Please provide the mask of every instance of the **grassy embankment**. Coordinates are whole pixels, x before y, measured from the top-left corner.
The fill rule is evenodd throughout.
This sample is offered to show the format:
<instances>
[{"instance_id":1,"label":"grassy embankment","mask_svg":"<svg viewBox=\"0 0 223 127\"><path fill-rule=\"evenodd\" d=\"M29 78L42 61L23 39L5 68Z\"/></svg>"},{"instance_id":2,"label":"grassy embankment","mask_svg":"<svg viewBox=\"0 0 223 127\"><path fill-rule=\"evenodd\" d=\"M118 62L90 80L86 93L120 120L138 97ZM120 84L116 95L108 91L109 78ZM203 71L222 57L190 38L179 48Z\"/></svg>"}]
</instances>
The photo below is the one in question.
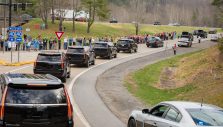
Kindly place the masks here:
<instances>
[{"instance_id":1,"label":"grassy embankment","mask_svg":"<svg viewBox=\"0 0 223 127\"><path fill-rule=\"evenodd\" d=\"M97 23L93 24L90 35L86 33L86 28L87 24L78 22L76 24L76 31L78 32L74 33L72 31L72 22L70 21L66 21L63 23L66 28L66 31L64 36L63 37L67 36L80 37L107 37L105 36L114 37L119 37L129 35L134 35L135 33L135 29L134 25L129 23L119 24L101 23ZM24 33L26 33L33 36L33 37L37 37L40 33L43 37L56 37L54 32L57 31L58 31L58 22L57 20L55 24L51 24L50 20L49 23L49 29L47 30L43 30L35 29L35 25L37 24L41 24L42 23L41 19L34 19L27 24L23 26L24 30ZM196 29L200 29L197 27L192 27L182 26L178 27L172 26L163 26L145 25L140 25L140 34L153 34L163 32L171 32L175 31L179 32L186 31L191 31L191 32ZM30 28L31 30L29 33L25 32L26 27L27 28ZM205 30L208 30L208 28L205 28Z\"/></svg>"},{"instance_id":2,"label":"grassy embankment","mask_svg":"<svg viewBox=\"0 0 223 127\"><path fill-rule=\"evenodd\" d=\"M209 103L218 105L223 107L223 54L220 55L220 52L216 46L206 50L196 52L178 56L150 65L138 71L131 74L126 77L125 84L129 91L144 102L149 105L153 105L162 101L173 100L177 100L194 101L201 102L203 98L205 103Z\"/></svg>"}]
</instances>

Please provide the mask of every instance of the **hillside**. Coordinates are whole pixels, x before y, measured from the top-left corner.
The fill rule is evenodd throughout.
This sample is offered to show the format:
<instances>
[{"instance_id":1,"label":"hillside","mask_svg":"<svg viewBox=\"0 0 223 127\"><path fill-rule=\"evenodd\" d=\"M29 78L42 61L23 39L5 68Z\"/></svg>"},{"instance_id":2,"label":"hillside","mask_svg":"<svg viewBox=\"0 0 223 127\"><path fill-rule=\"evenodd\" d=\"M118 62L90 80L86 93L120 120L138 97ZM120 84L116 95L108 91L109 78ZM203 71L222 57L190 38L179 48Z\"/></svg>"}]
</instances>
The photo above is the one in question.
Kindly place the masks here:
<instances>
[{"instance_id":1,"label":"hillside","mask_svg":"<svg viewBox=\"0 0 223 127\"><path fill-rule=\"evenodd\" d=\"M223 77L223 59L222 55L216 46L209 49L197 52L179 56L166 60L150 65L136 72L129 75L126 80L126 84L129 90L133 94L138 97L149 105L168 100L181 100L201 102L202 100L206 103L214 104L223 107Z\"/></svg>"},{"instance_id":2,"label":"hillside","mask_svg":"<svg viewBox=\"0 0 223 127\"><path fill-rule=\"evenodd\" d=\"M116 17L119 21L124 22L128 22L137 21L136 17L139 17L138 20L141 23L152 23L155 21L159 21L163 24L165 24L177 22L181 24L188 25L210 26L212 26L216 25L215 14L213 10L214 9L211 5L212 0L138 0L138 9L136 9L137 7L136 0L108 0L109 2L111 13L111 17Z\"/></svg>"}]
</instances>

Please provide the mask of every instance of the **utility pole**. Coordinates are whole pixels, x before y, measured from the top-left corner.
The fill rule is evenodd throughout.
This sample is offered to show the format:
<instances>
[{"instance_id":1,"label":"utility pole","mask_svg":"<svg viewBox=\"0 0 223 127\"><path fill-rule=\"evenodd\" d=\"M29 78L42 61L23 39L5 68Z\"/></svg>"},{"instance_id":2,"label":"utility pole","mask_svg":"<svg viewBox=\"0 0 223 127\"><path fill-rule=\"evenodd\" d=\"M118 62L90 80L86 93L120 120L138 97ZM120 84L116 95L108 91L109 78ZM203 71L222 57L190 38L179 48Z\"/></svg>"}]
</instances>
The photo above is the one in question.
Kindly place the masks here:
<instances>
[{"instance_id":1,"label":"utility pole","mask_svg":"<svg viewBox=\"0 0 223 127\"><path fill-rule=\"evenodd\" d=\"M5 50L5 46L6 36L6 29L5 31L6 27L6 6L4 6L4 13L3 11L4 15L4 24L3 22L4 26L4 39L3 50L3 54ZM4 2L6 5L6 0Z\"/></svg>"},{"instance_id":2,"label":"utility pole","mask_svg":"<svg viewBox=\"0 0 223 127\"><path fill-rule=\"evenodd\" d=\"M9 28L12 24L12 9L11 11L12 4L12 0L9 0Z\"/></svg>"}]
</instances>

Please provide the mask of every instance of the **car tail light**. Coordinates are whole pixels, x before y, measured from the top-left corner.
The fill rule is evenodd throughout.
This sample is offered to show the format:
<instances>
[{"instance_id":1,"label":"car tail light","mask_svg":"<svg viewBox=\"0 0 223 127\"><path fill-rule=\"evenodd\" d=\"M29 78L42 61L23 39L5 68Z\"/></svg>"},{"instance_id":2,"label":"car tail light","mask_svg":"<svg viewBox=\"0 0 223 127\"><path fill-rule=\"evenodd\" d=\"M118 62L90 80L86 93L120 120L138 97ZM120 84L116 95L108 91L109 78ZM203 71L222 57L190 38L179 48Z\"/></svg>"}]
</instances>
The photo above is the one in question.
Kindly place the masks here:
<instances>
[{"instance_id":1,"label":"car tail light","mask_svg":"<svg viewBox=\"0 0 223 127\"><path fill-rule=\"evenodd\" d=\"M5 90L1 99L2 100L0 110L0 121L3 121L4 117L5 103L6 96L7 90L7 85L5 89Z\"/></svg>"},{"instance_id":2,"label":"car tail light","mask_svg":"<svg viewBox=\"0 0 223 127\"><path fill-rule=\"evenodd\" d=\"M73 108L71 103L70 100L69 96L65 88L64 89L65 93L68 107L68 119L71 120L73 119Z\"/></svg>"}]
</instances>

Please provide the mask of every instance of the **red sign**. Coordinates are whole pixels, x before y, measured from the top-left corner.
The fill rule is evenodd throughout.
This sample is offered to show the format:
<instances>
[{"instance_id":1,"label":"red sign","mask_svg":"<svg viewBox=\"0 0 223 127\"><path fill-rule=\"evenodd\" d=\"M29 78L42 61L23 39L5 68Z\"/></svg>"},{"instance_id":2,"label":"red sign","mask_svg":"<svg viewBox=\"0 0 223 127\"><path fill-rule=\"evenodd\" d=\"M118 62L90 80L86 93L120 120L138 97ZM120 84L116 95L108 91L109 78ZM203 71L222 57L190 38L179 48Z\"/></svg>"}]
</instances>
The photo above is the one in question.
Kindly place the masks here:
<instances>
[{"instance_id":1,"label":"red sign","mask_svg":"<svg viewBox=\"0 0 223 127\"><path fill-rule=\"evenodd\" d=\"M60 40L62 36L64 33L65 32L55 32L56 36L57 36L58 40Z\"/></svg>"}]
</instances>

